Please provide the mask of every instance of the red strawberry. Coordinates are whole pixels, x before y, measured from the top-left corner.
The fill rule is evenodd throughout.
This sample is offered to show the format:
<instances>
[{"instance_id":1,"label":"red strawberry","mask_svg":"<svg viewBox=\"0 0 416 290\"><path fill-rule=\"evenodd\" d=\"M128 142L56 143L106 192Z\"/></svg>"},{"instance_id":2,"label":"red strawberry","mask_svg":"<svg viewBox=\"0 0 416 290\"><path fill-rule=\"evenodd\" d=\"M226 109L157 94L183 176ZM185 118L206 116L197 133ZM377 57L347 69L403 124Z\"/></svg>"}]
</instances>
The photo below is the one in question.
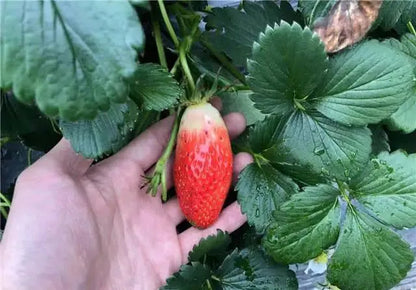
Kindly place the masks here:
<instances>
[{"instance_id":1,"label":"red strawberry","mask_svg":"<svg viewBox=\"0 0 416 290\"><path fill-rule=\"evenodd\" d=\"M178 134L174 166L174 181L180 206L185 216L190 223L199 228L205 228L211 225L218 217L228 192L230 186L232 175L232 166L233 160L231 147L227 129L218 111L209 103L188 106L182 117Z\"/></svg>"}]
</instances>

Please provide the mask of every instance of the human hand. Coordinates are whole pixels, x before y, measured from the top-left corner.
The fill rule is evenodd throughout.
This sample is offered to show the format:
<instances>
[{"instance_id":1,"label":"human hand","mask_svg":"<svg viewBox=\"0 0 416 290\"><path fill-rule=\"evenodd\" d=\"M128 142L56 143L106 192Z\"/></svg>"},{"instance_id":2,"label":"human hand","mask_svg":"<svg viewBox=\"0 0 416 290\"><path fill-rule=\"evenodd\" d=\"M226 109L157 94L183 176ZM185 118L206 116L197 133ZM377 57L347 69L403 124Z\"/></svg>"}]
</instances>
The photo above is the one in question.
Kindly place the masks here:
<instances>
[{"instance_id":1,"label":"human hand","mask_svg":"<svg viewBox=\"0 0 416 290\"><path fill-rule=\"evenodd\" d=\"M156 289L164 284L166 279L187 261L187 254L202 237L215 233L218 228L230 232L240 227L246 220L236 202L224 209L216 223L205 230L190 228L178 234L176 227L184 218L175 197L163 205L159 197L152 197L140 188L144 175L152 170L151 166L157 161L167 143L173 122L173 117L168 117L154 125L115 155L92 166L92 161L84 159L73 151L68 141L63 139L48 153L19 176L9 217L0 247L1 270L0 283L6 289ZM245 121L241 114L233 113L224 117L230 136L235 137L245 129ZM249 154L241 153L234 157L234 178L252 159ZM168 187L173 186L171 162L166 176Z\"/></svg>"}]
</instances>

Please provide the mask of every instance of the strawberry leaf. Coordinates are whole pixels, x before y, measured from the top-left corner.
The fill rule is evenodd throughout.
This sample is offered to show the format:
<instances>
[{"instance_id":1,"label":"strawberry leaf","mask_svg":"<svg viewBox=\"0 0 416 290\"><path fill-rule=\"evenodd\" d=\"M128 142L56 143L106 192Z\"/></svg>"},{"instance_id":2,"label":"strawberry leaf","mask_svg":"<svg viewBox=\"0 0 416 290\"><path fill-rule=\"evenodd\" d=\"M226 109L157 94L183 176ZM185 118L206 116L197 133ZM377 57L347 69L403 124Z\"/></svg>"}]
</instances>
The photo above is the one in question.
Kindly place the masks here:
<instances>
[{"instance_id":1,"label":"strawberry leaf","mask_svg":"<svg viewBox=\"0 0 416 290\"><path fill-rule=\"evenodd\" d=\"M211 30L215 29L217 31L208 31L203 33L203 39L213 44L215 48L226 53L232 60L236 66L245 68L247 59L251 54L253 42L257 40L260 32L263 32L267 25L273 25L283 20L290 23L295 22L302 23L302 19L301 15L298 11L294 11L290 4L286 1L281 1L280 6L271 1L262 1L256 2L244 1L240 10L230 7L212 9L211 13L204 19L206 23L206 29Z\"/></svg>"},{"instance_id":2,"label":"strawberry leaf","mask_svg":"<svg viewBox=\"0 0 416 290\"><path fill-rule=\"evenodd\" d=\"M341 209L338 200L338 190L329 185L322 184L315 187L305 187L303 192L293 195L290 200L281 205L275 213L273 222L268 230L263 243L269 254L278 262L291 263L304 262L321 254L323 250L334 244L338 238L341 215Z\"/></svg>"},{"instance_id":3,"label":"strawberry leaf","mask_svg":"<svg viewBox=\"0 0 416 290\"><path fill-rule=\"evenodd\" d=\"M245 117L247 125L251 125L260 120L264 119L265 115L255 108L253 106L254 104L249 97L252 91L248 91L225 92L218 95L222 100L223 107L221 113L225 115L232 112L238 112L242 113Z\"/></svg>"},{"instance_id":4,"label":"strawberry leaf","mask_svg":"<svg viewBox=\"0 0 416 290\"><path fill-rule=\"evenodd\" d=\"M305 164L300 164L295 157L290 154L290 148L287 148L280 135L286 125L288 118L272 115L265 118L265 120L258 122L249 130L249 134L242 146L240 146L242 151L252 152L253 155L261 156L270 162L277 169L283 173L302 183L311 184L311 185L326 182L327 176L322 176L321 172L316 173L311 169L311 165Z\"/></svg>"},{"instance_id":5,"label":"strawberry leaf","mask_svg":"<svg viewBox=\"0 0 416 290\"><path fill-rule=\"evenodd\" d=\"M252 58L248 61L249 79L250 86L254 93L252 97L256 107L264 113L270 113L283 114L287 112L294 111L296 107L303 108L301 104L312 92L316 87L323 77L328 65L328 60L324 50L324 46L317 35L312 32L309 28L302 29L297 23L290 25L283 21L280 25L275 24L274 28L268 26L263 34L261 32L258 42L254 42Z\"/></svg>"},{"instance_id":6,"label":"strawberry leaf","mask_svg":"<svg viewBox=\"0 0 416 290\"><path fill-rule=\"evenodd\" d=\"M258 289L262 290L271 289L297 289L298 287L296 277L293 272L289 270L287 266L280 265L275 263L265 256L259 248L249 248L247 249L243 249L239 254L236 250L225 258L224 262L214 274L219 283L224 290L244 289Z\"/></svg>"},{"instance_id":7,"label":"strawberry leaf","mask_svg":"<svg viewBox=\"0 0 416 290\"><path fill-rule=\"evenodd\" d=\"M411 227L416 226L416 154L406 155L402 152L396 151L392 153L383 152L379 154L378 159L373 159L369 166L365 167L362 173L352 180L350 186L351 191L366 208L371 210L380 221L396 228Z\"/></svg>"},{"instance_id":8,"label":"strawberry leaf","mask_svg":"<svg viewBox=\"0 0 416 290\"><path fill-rule=\"evenodd\" d=\"M414 256L408 244L404 241L395 233L378 221L366 214L357 211L352 207L348 207L345 220L343 226L335 252L329 264L327 278L331 284L340 286L344 289L389 289L405 277L411 266Z\"/></svg>"},{"instance_id":9,"label":"strawberry leaf","mask_svg":"<svg viewBox=\"0 0 416 290\"><path fill-rule=\"evenodd\" d=\"M387 122L390 129L395 130L401 130L406 133L409 133L416 130L416 84L414 84L413 89L409 98L400 106L398 110L391 115ZM400 43L398 40L392 39L386 42L388 44L407 55L409 58L409 62L413 67L415 73L416 71L416 36L411 34L406 34L401 37Z\"/></svg>"},{"instance_id":10,"label":"strawberry leaf","mask_svg":"<svg viewBox=\"0 0 416 290\"><path fill-rule=\"evenodd\" d=\"M211 276L211 271L209 267L198 262L194 262L190 265L182 265L179 272L174 273L172 277L168 278L166 282L167 284L160 289L167 290L193 290L197 289L206 290L210 289L207 285Z\"/></svg>"},{"instance_id":11,"label":"strawberry leaf","mask_svg":"<svg viewBox=\"0 0 416 290\"><path fill-rule=\"evenodd\" d=\"M93 118L101 111L107 111L112 103L121 103L127 100L128 85L126 79L134 73L136 66L137 48L143 47L144 35L135 11L127 1L83 1L77 2L48 0L46 1L2 1L0 12L2 23L2 32L0 68L1 72L1 88L12 88L17 98L26 103L36 102L42 112L50 116L57 116L70 121Z\"/></svg>"},{"instance_id":12,"label":"strawberry leaf","mask_svg":"<svg viewBox=\"0 0 416 290\"><path fill-rule=\"evenodd\" d=\"M228 253L228 249L231 243L231 239L229 235L218 229L216 235L211 235L206 238L201 239L199 243L193 247L192 251L188 254L188 262L198 262L212 266L219 265Z\"/></svg>"},{"instance_id":13,"label":"strawberry leaf","mask_svg":"<svg viewBox=\"0 0 416 290\"><path fill-rule=\"evenodd\" d=\"M283 117L273 116L264 120L262 126L263 130L254 130L255 134L251 140L257 140L250 142L255 150L261 149L260 155L273 163L280 164L288 169L282 171L308 183L312 179L316 181L334 177L340 180L346 180L360 171L361 167L367 164L371 150L371 133L368 128L348 127L334 122L317 112L296 111Z\"/></svg>"},{"instance_id":14,"label":"strawberry leaf","mask_svg":"<svg viewBox=\"0 0 416 290\"><path fill-rule=\"evenodd\" d=\"M338 188L327 185L319 185L315 187L305 187L303 192L293 195L290 200L282 204L274 214L274 221L268 229L263 242L266 249L275 260L287 263L304 262L318 255L330 246L336 244L335 253L330 262L328 277L328 281L345 289L388 289L405 277L413 260L413 255L408 245L385 225L390 225L396 228L410 227L415 226L416 214L416 173L416 155L407 155L398 151L391 154L383 152L367 166L363 170L360 174L348 181L348 185L338 182ZM342 203L346 204L347 211L345 215L341 213ZM340 220L345 216L345 221Z\"/></svg>"},{"instance_id":15,"label":"strawberry leaf","mask_svg":"<svg viewBox=\"0 0 416 290\"><path fill-rule=\"evenodd\" d=\"M1 92L1 137L10 137L12 138L41 131L53 131L50 120L38 110L38 108L34 106L29 106L22 103L16 99L12 92L5 93Z\"/></svg>"},{"instance_id":16,"label":"strawberry leaf","mask_svg":"<svg viewBox=\"0 0 416 290\"><path fill-rule=\"evenodd\" d=\"M257 232L262 233L270 223L272 220L272 212L279 207L281 203L287 200L290 196L298 191L298 186L293 180L281 173L270 165L265 164L260 167L256 164L249 164L241 173L236 188L238 192L238 200L241 206L242 211L247 217L249 225L253 225L256 229Z\"/></svg>"},{"instance_id":17,"label":"strawberry leaf","mask_svg":"<svg viewBox=\"0 0 416 290\"><path fill-rule=\"evenodd\" d=\"M414 79L413 66L406 57L387 46L374 40L360 44L332 58L329 64L329 68L321 85L313 94L312 98L316 100L315 108L330 119L348 125L365 125L369 123L377 123L393 114L409 98L415 84Z\"/></svg>"},{"instance_id":18,"label":"strawberry leaf","mask_svg":"<svg viewBox=\"0 0 416 290\"><path fill-rule=\"evenodd\" d=\"M412 14L416 8L416 0L409 0L405 1L383 1L381 8L380 7L379 15L373 27L380 26L384 30L389 30L397 26L400 22L405 23L412 20Z\"/></svg>"},{"instance_id":19,"label":"strawberry leaf","mask_svg":"<svg viewBox=\"0 0 416 290\"><path fill-rule=\"evenodd\" d=\"M302 12L302 13L306 19L307 24L312 27L315 21L318 18L322 17L327 16L332 7L337 3L337 0L299 0L299 5Z\"/></svg>"},{"instance_id":20,"label":"strawberry leaf","mask_svg":"<svg viewBox=\"0 0 416 290\"><path fill-rule=\"evenodd\" d=\"M239 81L232 74L222 67L221 63L211 54L207 48L203 47L201 43L194 43L191 50L189 57L190 64L196 68L201 74L205 75L206 78L211 80L211 82L217 81L220 86L230 86Z\"/></svg>"},{"instance_id":21,"label":"strawberry leaf","mask_svg":"<svg viewBox=\"0 0 416 290\"><path fill-rule=\"evenodd\" d=\"M109 110L105 112L100 112L93 120L84 120L75 122L61 121L60 124L64 137L69 139L74 150L87 158L100 158L107 154L115 153L131 140L134 134L133 130L138 117L139 111L135 103L128 98L128 102L124 104L112 104Z\"/></svg>"},{"instance_id":22,"label":"strawberry leaf","mask_svg":"<svg viewBox=\"0 0 416 290\"><path fill-rule=\"evenodd\" d=\"M181 94L181 89L176 81L168 71L159 65L149 63L144 64L140 64L137 69L131 80L130 97L141 107L147 110L151 110L162 111L170 108L176 105Z\"/></svg>"}]
</instances>

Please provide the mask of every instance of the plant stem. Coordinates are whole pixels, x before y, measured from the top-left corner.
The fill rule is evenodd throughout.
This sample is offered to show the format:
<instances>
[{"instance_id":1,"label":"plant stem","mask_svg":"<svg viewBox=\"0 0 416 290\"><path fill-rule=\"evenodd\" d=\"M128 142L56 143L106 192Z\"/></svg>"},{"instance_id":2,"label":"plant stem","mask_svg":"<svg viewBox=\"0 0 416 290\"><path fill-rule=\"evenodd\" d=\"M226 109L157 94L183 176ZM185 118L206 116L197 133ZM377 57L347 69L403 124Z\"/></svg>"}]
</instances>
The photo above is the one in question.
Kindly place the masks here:
<instances>
[{"instance_id":1,"label":"plant stem","mask_svg":"<svg viewBox=\"0 0 416 290\"><path fill-rule=\"evenodd\" d=\"M158 0L159 6L162 16L162 17L170 35L174 44L176 48L179 48L179 42L177 37L175 33L166 10L163 0Z\"/></svg>"},{"instance_id":2,"label":"plant stem","mask_svg":"<svg viewBox=\"0 0 416 290\"><path fill-rule=\"evenodd\" d=\"M344 184L341 182L337 180L336 180L338 187L339 190L343 199L348 203L349 206L351 202L348 195L345 190Z\"/></svg>"},{"instance_id":3,"label":"plant stem","mask_svg":"<svg viewBox=\"0 0 416 290\"><path fill-rule=\"evenodd\" d=\"M184 49L180 49L179 56L180 62L187 79L192 92L195 90L195 84L190 70L188 64L186 57L186 53Z\"/></svg>"},{"instance_id":4,"label":"plant stem","mask_svg":"<svg viewBox=\"0 0 416 290\"><path fill-rule=\"evenodd\" d=\"M162 42L160 26L159 22L156 17L155 12L152 8L151 10L151 21L153 29L156 44L159 60L161 65L166 68L168 67L167 64L166 57L164 51L163 42Z\"/></svg>"},{"instance_id":5,"label":"plant stem","mask_svg":"<svg viewBox=\"0 0 416 290\"><path fill-rule=\"evenodd\" d=\"M171 74L174 75L176 74L177 69L180 64L180 59L178 58L175 62L171 70L170 71Z\"/></svg>"},{"instance_id":6,"label":"plant stem","mask_svg":"<svg viewBox=\"0 0 416 290\"><path fill-rule=\"evenodd\" d=\"M166 176L165 175L166 164L172 153L175 143L177 135L179 129L180 119L181 107L179 107L177 111L177 112L174 124L172 130L171 135L166 148L156 165L155 171L155 175L160 173L161 177L162 195L162 200L164 201L168 200L167 199Z\"/></svg>"},{"instance_id":7,"label":"plant stem","mask_svg":"<svg viewBox=\"0 0 416 290\"><path fill-rule=\"evenodd\" d=\"M211 284L208 278L206 281L206 282L208 289L211 290L213 289Z\"/></svg>"},{"instance_id":8,"label":"plant stem","mask_svg":"<svg viewBox=\"0 0 416 290\"><path fill-rule=\"evenodd\" d=\"M59 128L59 125L56 120L52 119L53 118L48 118L51 124L53 131L59 135L61 135L61 132Z\"/></svg>"},{"instance_id":9,"label":"plant stem","mask_svg":"<svg viewBox=\"0 0 416 290\"><path fill-rule=\"evenodd\" d=\"M416 36L416 31L411 22L410 20L407 24L407 26L409 30L412 34Z\"/></svg>"},{"instance_id":10,"label":"plant stem","mask_svg":"<svg viewBox=\"0 0 416 290\"><path fill-rule=\"evenodd\" d=\"M8 215L6 209L4 207L0 206L0 211L4 218L7 219L8 217Z\"/></svg>"},{"instance_id":11,"label":"plant stem","mask_svg":"<svg viewBox=\"0 0 416 290\"><path fill-rule=\"evenodd\" d=\"M235 77L242 83L246 86L246 82L245 77L227 58L224 55L219 52L209 43L203 40L201 40L201 42L217 60L220 61L223 66Z\"/></svg>"},{"instance_id":12,"label":"plant stem","mask_svg":"<svg viewBox=\"0 0 416 290\"><path fill-rule=\"evenodd\" d=\"M258 166L259 167L261 168L261 165L269 162L269 160L267 159L259 153L252 153L253 159L254 157L255 162Z\"/></svg>"},{"instance_id":13,"label":"plant stem","mask_svg":"<svg viewBox=\"0 0 416 290\"><path fill-rule=\"evenodd\" d=\"M11 203L0 191L0 199L3 200L4 203L9 207L10 207Z\"/></svg>"},{"instance_id":14,"label":"plant stem","mask_svg":"<svg viewBox=\"0 0 416 290\"><path fill-rule=\"evenodd\" d=\"M32 162L32 149L30 148L28 148L27 155L27 166L30 166Z\"/></svg>"},{"instance_id":15,"label":"plant stem","mask_svg":"<svg viewBox=\"0 0 416 290\"><path fill-rule=\"evenodd\" d=\"M9 209L11 204L10 202L0 191L0 199L3 200L3 203L0 204L0 211L4 218L7 219L8 215L6 210L4 206L9 207Z\"/></svg>"}]
</instances>

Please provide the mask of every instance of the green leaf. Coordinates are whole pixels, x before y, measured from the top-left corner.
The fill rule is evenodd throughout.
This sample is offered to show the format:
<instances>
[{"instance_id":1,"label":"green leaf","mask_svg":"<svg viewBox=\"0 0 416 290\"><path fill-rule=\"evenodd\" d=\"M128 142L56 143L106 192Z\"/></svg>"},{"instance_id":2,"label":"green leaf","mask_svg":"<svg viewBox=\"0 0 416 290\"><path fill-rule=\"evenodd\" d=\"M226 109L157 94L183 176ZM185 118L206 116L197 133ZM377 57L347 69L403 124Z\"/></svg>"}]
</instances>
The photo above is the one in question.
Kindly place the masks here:
<instances>
[{"instance_id":1,"label":"green leaf","mask_svg":"<svg viewBox=\"0 0 416 290\"><path fill-rule=\"evenodd\" d=\"M188 262L198 262L212 266L219 265L225 257L227 255L228 249L231 243L231 239L229 235L218 229L216 235L211 235L206 238L201 239L199 243L193 247L192 251L188 254Z\"/></svg>"},{"instance_id":2,"label":"green leaf","mask_svg":"<svg viewBox=\"0 0 416 290\"><path fill-rule=\"evenodd\" d=\"M393 226L397 228L412 227L416 226L416 154L407 155L400 151L396 151L392 153L383 152L379 154L378 159L373 159L369 166L365 167L362 173L351 181L350 188L352 192L365 207L373 212L378 219L384 223Z\"/></svg>"},{"instance_id":3,"label":"green leaf","mask_svg":"<svg viewBox=\"0 0 416 290\"><path fill-rule=\"evenodd\" d=\"M322 78L328 66L328 62L323 43L320 41L319 37L308 28L303 29L296 23L290 25L285 22L281 22L280 26L276 24L272 29L269 25L264 33L260 34L259 41L254 43L252 59L248 60L249 81L250 86L254 93L252 99L260 110L264 113L270 113L283 114L287 112L292 111L297 107L302 108L301 104L312 92Z\"/></svg>"},{"instance_id":4,"label":"green leaf","mask_svg":"<svg viewBox=\"0 0 416 290\"><path fill-rule=\"evenodd\" d=\"M339 191L331 186L322 184L315 187L305 187L303 192L293 195L290 200L281 205L275 214L275 220L268 230L263 242L268 253L278 262L291 263L303 262L316 257L324 250L335 243L339 234L339 226L341 219L341 211L338 199Z\"/></svg>"},{"instance_id":5,"label":"green leaf","mask_svg":"<svg viewBox=\"0 0 416 290\"><path fill-rule=\"evenodd\" d=\"M416 1L412 0L412 7L411 5L404 15L403 13L399 20L395 25L394 30L400 35L407 34L405 33L409 32L408 23L411 22L414 26L416 23Z\"/></svg>"},{"instance_id":6,"label":"green leaf","mask_svg":"<svg viewBox=\"0 0 416 290\"><path fill-rule=\"evenodd\" d=\"M401 37L400 41L396 39L389 39L384 42L384 43L389 45L399 50L411 58L414 65L415 65L416 59L416 36L412 34L408 33Z\"/></svg>"},{"instance_id":7,"label":"green leaf","mask_svg":"<svg viewBox=\"0 0 416 290\"><path fill-rule=\"evenodd\" d=\"M218 278L220 284L224 290L234 290L239 289L244 290L248 289L252 290L257 289L263 290L272 289L297 289L298 286L296 278L293 272L289 270L287 266L276 264L264 255L259 248L249 248L247 249L243 249L239 254L236 250L228 256L225 259L223 263L215 273L215 277Z\"/></svg>"},{"instance_id":8,"label":"green leaf","mask_svg":"<svg viewBox=\"0 0 416 290\"><path fill-rule=\"evenodd\" d=\"M12 92L4 93L2 90L1 95L1 137L15 137L26 134L31 133L51 127L51 123L49 119L40 112L37 107L25 105L16 99Z\"/></svg>"},{"instance_id":9,"label":"green leaf","mask_svg":"<svg viewBox=\"0 0 416 290\"><path fill-rule=\"evenodd\" d=\"M44 1L2 1L0 5L0 18L2 22L1 57L0 62L1 88L12 88L18 99L27 103L36 102L42 112L50 116L57 116L70 121L95 117L100 110L107 111L112 103L121 103L126 101L128 88L126 79L132 75L136 68L137 49L143 45L144 35L136 13L128 1L82 1L78 2L48 0Z\"/></svg>"},{"instance_id":10,"label":"green leaf","mask_svg":"<svg viewBox=\"0 0 416 290\"><path fill-rule=\"evenodd\" d=\"M128 98L128 102L124 104L113 104L107 112L102 112L97 115L95 119L91 120L85 120L74 122L61 121L60 125L65 138L69 139L74 150L87 158L97 158L102 157L107 154L115 153L125 145L134 136L133 131L139 112L135 103Z\"/></svg>"},{"instance_id":11,"label":"green leaf","mask_svg":"<svg viewBox=\"0 0 416 290\"><path fill-rule=\"evenodd\" d=\"M159 120L160 116L160 112L155 111L151 111L143 110L139 112L140 117L137 121L134 131L135 131L134 135L137 136L144 132L144 131Z\"/></svg>"},{"instance_id":12,"label":"green leaf","mask_svg":"<svg viewBox=\"0 0 416 290\"><path fill-rule=\"evenodd\" d=\"M401 130L406 133L409 133L416 130L416 84L414 84L413 89L409 98L401 105L397 111L393 113L387 121L389 128L393 130ZM409 57L409 62L413 67L416 73L416 36L412 34L406 34L401 37L401 41L391 39L387 43L405 54Z\"/></svg>"},{"instance_id":13,"label":"green leaf","mask_svg":"<svg viewBox=\"0 0 416 290\"><path fill-rule=\"evenodd\" d=\"M373 125L369 127L371 129L372 137L372 155L378 155L380 152L385 151L390 151L390 146L388 142L388 137L386 133L381 125Z\"/></svg>"},{"instance_id":14,"label":"green leaf","mask_svg":"<svg viewBox=\"0 0 416 290\"><path fill-rule=\"evenodd\" d=\"M405 277L407 272L411 267L414 256L407 243L402 240L398 235L379 222L364 213L358 212L348 207L345 220L335 252L329 264L327 278L331 284L336 285L344 289L389 289Z\"/></svg>"},{"instance_id":15,"label":"green leaf","mask_svg":"<svg viewBox=\"0 0 416 290\"><path fill-rule=\"evenodd\" d=\"M272 115L267 117L262 121L257 122L249 131L248 138L245 140L241 140L243 144L240 144L241 151L251 152L258 159L264 158L272 163L273 167L285 174L302 183L314 185L315 184L326 182L327 176L322 176L321 172L314 172L311 165L307 164L300 164L295 156L291 154L291 150L284 143L281 133L284 129L290 116L281 117L274 115Z\"/></svg>"},{"instance_id":16,"label":"green leaf","mask_svg":"<svg viewBox=\"0 0 416 290\"><path fill-rule=\"evenodd\" d=\"M49 119L43 114L39 110L36 106L29 106L22 103L16 99L12 92L4 93L1 91L1 137L18 138L27 146L36 150L45 151L49 151L62 137L58 129L51 123L55 121Z\"/></svg>"},{"instance_id":17,"label":"green leaf","mask_svg":"<svg viewBox=\"0 0 416 290\"><path fill-rule=\"evenodd\" d=\"M144 64L140 64L131 81L130 96L138 105L143 107L148 110L162 111L170 108L176 105L181 94L181 89L176 81L167 70L159 65L151 63Z\"/></svg>"},{"instance_id":18,"label":"green leaf","mask_svg":"<svg viewBox=\"0 0 416 290\"><path fill-rule=\"evenodd\" d=\"M281 173L270 165L265 164L260 167L256 164L249 164L241 173L236 188L238 192L238 200L241 206L242 212L246 214L249 225L253 225L258 232L262 233L270 223L272 219L272 213L279 205L290 197L290 196L298 191L298 186L293 180Z\"/></svg>"},{"instance_id":19,"label":"green leaf","mask_svg":"<svg viewBox=\"0 0 416 290\"><path fill-rule=\"evenodd\" d=\"M221 285L224 290L231 289L246 289L250 286L250 282L247 277L250 273L251 275L249 261L241 257L236 249L225 258L222 264L218 269L214 275L217 277ZM246 270L248 272L246 277Z\"/></svg>"},{"instance_id":20,"label":"green leaf","mask_svg":"<svg viewBox=\"0 0 416 290\"><path fill-rule=\"evenodd\" d=\"M296 111L289 115L281 131L278 139L282 140L283 146L288 152L289 160L294 160L298 167L306 166L308 174L319 174L324 177L330 178L334 177L340 180L345 180L357 173L368 161L371 150L371 133L368 128L348 127L334 122L317 112L311 112L308 114L302 111Z\"/></svg>"},{"instance_id":21,"label":"green leaf","mask_svg":"<svg viewBox=\"0 0 416 290\"><path fill-rule=\"evenodd\" d=\"M230 86L239 81L225 69L222 66L216 58L209 51L209 50L202 46L201 43L198 42L193 44L190 55L188 56L190 65L192 65L199 71L201 75L203 74L213 82L217 80L219 86Z\"/></svg>"},{"instance_id":22,"label":"green leaf","mask_svg":"<svg viewBox=\"0 0 416 290\"><path fill-rule=\"evenodd\" d=\"M396 26L400 22L406 23L411 20L412 14L416 8L416 1L412 0L405 0L407 1L399 0L394 1L383 1L382 5L379 12L379 15L373 27L379 26L386 31L390 30Z\"/></svg>"},{"instance_id":23,"label":"green leaf","mask_svg":"<svg viewBox=\"0 0 416 290\"><path fill-rule=\"evenodd\" d=\"M177 272L171 277L166 280L167 284L160 289L167 290L193 290L198 289L205 290L209 289L206 284L209 280L211 276L211 270L207 266L197 262L194 262L190 265L182 265L178 273Z\"/></svg>"},{"instance_id":24,"label":"green leaf","mask_svg":"<svg viewBox=\"0 0 416 290\"><path fill-rule=\"evenodd\" d=\"M150 10L150 4L148 0L129 0L130 3L135 6L146 9L146 10Z\"/></svg>"},{"instance_id":25,"label":"green leaf","mask_svg":"<svg viewBox=\"0 0 416 290\"><path fill-rule=\"evenodd\" d=\"M271 26L283 20L290 23L295 22L302 23L302 18L300 13L294 10L288 2L282 0L280 7L275 3L271 1L252 2L248 1L243 1L241 11L231 7L217 8L212 9L211 13L205 19L207 30L216 29L216 32L208 31L203 34L203 38L207 41L213 44L215 48L226 53L232 60L235 65L239 67L246 67L246 62L251 54L253 42L257 40L260 33L264 31L267 25Z\"/></svg>"},{"instance_id":26,"label":"green leaf","mask_svg":"<svg viewBox=\"0 0 416 290\"><path fill-rule=\"evenodd\" d=\"M308 25L309 26L313 26L314 23L318 18L327 16L332 7L339 1L335 0L299 0L299 5L303 15L304 15L307 21Z\"/></svg>"},{"instance_id":27,"label":"green leaf","mask_svg":"<svg viewBox=\"0 0 416 290\"><path fill-rule=\"evenodd\" d=\"M219 97L221 98L223 106L222 111L223 115L233 112L239 112L243 114L246 119L247 125L251 125L260 120L264 119L265 115L260 112L259 110L254 107L254 104L249 97L252 92L248 90L242 91L230 92L225 92L220 94Z\"/></svg>"},{"instance_id":28,"label":"green leaf","mask_svg":"<svg viewBox=\"0 0 416 290\"><path fill-rule=\"evenodd\" d=\"M315 108L330 119L348 125L365 125L369 123L377 123L393 114L409 97L415 84L414 78L413 67L407 58L395 50L374 40L365 42L331 58L328 71L321 85L313 95L316 102Z\"/></svg>"}]
</instances>

